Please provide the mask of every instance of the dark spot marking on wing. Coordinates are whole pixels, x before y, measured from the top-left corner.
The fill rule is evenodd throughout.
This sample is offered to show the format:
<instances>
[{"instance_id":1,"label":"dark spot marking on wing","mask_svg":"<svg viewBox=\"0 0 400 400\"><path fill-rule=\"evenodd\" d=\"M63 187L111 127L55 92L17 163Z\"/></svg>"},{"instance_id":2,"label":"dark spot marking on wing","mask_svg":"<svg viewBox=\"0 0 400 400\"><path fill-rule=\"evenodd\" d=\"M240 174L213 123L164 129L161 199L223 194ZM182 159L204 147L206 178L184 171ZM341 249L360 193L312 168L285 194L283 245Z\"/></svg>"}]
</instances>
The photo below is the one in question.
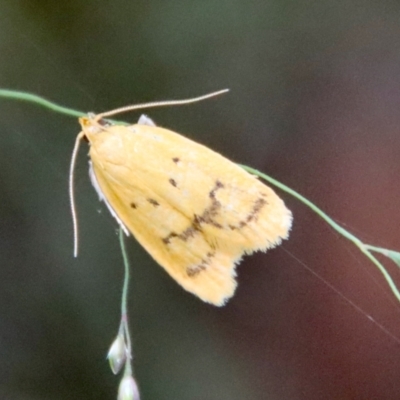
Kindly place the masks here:
<instances>
[{"instance_id":1,"label":"dark spot marking on wing","mask_svg":"<svg viewBox=\"0 0 400 400\"><path fill-rule=\"evenodd\" d=\"M187 266L186 272L188 277L192 278L199 274L202 271L206 269L206 266L203 264L201 263L196 265L188 267Z\"/></svg>"},{"instance_id":2,"label":"dark spot marking on wing","mask_svg":"<svg viewBox=\"0 0 400 400\"><path fill-rule=\"evenodd\" d=\"M171 232L170 234L162 239L163 243L167 245L170 244L170 239L176 237L180 236L175 232Z\"/></svg>"},{"instance_id":3,"label":"dark spot marking on wing","mask_svg":"<svg viewBox=\"0 0 400 400\"><path fill-rule=\"evenodd\" d=\"M172 186L177 187L177 183L172 177L171 179L170 177L169 182Z\"/></svg>"},{"instance_id":4,"label":"dark spot marking on wing","mask_svg":"<svg viewBox=\"0 0 400 400\"><path fill-rule=\"evenodd\" d=\"M258 198L255 202L250 212L247 216L245 222L246 220L246 223L253 221L253 220L256 221L260 212L262 209L267 203L267 201L263 198Z\"/></svg>"},{"instance_id":5,"label":"dark spot marking on wing","mask_svg":"<svg viewBox=\"0 0 400 400\"><path fill-rule=\"evenodd\" d=\"M198 230L196 226L192 225L191 225L180 234L179 237L181 239L184 241L186 241L190 238L195 236L195 235Z\"/></svg>"},{"instance_id":6,"label":"dark spot marking on wing","mask_svg":"<svg viewBox=\"0 0 400 400\"><path fill-rule=\"evenodd\" d=\"M147 201L152 205L155 207L158 207L160 204L155 200L151 198L148 198Z\"/></svg>"},{"instance_id":7,"label":"dark spot marking on wing","mask_svg":"<svg viewBox=\"0 0 400 400\"><path fill-rule=\"evenodd\" d=\"M249 223L253 221L257 221L259 213L260 213L264 206L268 204L268 203L264 198L260 197L255 201L251 210L247 215L245 219L240 221L239 222L237 226L233 225L228 225L231 230L241 229L248 225Z\"/></svg>"},{"instance_id":8,"label":"dark spot marking on wing","mask_svg":"<svg viewBox=\"0 0 400 400\"><path fill-rule=\"evenodd\" d=\"M215 195L218 189L224 188L223 182L222 184L219 180L216 180L214 188L209 192L209 196L211 199L215 199Z\"/></svg>"},{"instance_id":9,"label":"dark spot marking on wing","mask_svg":"<svg viewBox=\"0 0 400 400\"><path fill-rule=\"evenodd\" d=\"M172 232L161 240L167 245L171 243L171 238L177 238L185 242L186 242L200 232L201 232L201 225L206 224L211 225L219 229L223 228L221 224L212 219L219 214L222 207L221 203L216 199L215 193L220 189L224 188L224 186L221 182L217 180L213 188L209 193L209 197L211 198L211 202L210 206L206 207L201 215L194 214L189 226L179 234Z\"/></svg>"},{"instance_id":10,"label":"dark spot marking on wing","mask_svg":"<svg viewBox=\"0 0 400 400\"><path fill-rule=\"evenodd\" d=\"M201 219L198 215L194 214L193 221L193 226L195 226L200 229Z\"/></svg>"},{"instance_id":11,"label":"dark spot marking on wing","mask_svg":"<svg viewBox=\"0 0 400 400\"><path fill-rule=\"evenodd\" d=\"M132 203L131 201L130 206L132 209L137 209L137 204L133 202Z\"/></svg>"},{"instance_id":12,"label":"dark spot marking on wing","mask_svg":"<svg viewBox=\"0 0 400 400\"><path fill-rule=\"evenodd\" d=\"M222 225L215 221L213 218L218 215L222 207L221 203L217 200L216 195L217 191L225 187L223 183L217 180L213 188L209 193L209 197L211 200L211 205L206 208L201 215L195 217L195 222L200 225L203 224L208 224L220 229L222 228Z\"/></svg>"},{"instance_id":13,"label":"dark spot marking on wing","mask_svg":"<svg viewBox=\"0 0 400 400\"><path fill-rule=\"evenodd\" d=\"M192 266L189 266L186 270L187 276L191 278L195 277L196 276L203 271L207 269L210 264L212 259L215 255L215 253L208 252L205 258L201 259L200 263Z\"/></svg>"},{"instance_id":14,"label":"dark spot marking on wing","mask_svg":"<svg viewBox=\"0 0 400 400\"><path fill-rule=\"evenodd\" d=\"M257 215L266 204L268 204L268 202L263 198L258 198L255 203L253 207L252 212L255 215Z\"/></svg>"},{"instance_id":15,"label":"dark spot marking on wing","mask_svg":"<svg viewBox=\"0 0 400 400\"><path fill-rule=\"evenodd\" d=\"M224 227L214 219L220 214L222 208L222 204L217 198L216 194L218 190L222 189L226 186L221 182L218 179L209 194L209 198L211 199L211 204L207 207L204 210L200 215L194 214L189 226L179 234L174 232L172 232L161 240L167 245L170 244L172 238L176 238L185 242L194 237L202 231L202 225L210 225L218 229L223 229ZM268 203L265 197L269 197L266 194L261 192L254 202L250 212L245 217L236 224L231 224L227 226L232 231L237 230L241 230L252 222L257 221L259 215L261 211ZM188 276L194 276L202 270L201 263L195 267L191 266L190 275L188 271Z\"/></svg>"},{"instance_id":16,"label":"dark spot marking on wing","mask_svg":"<svg viewBox=\"0 0 400 400\"><path fill-rule=\"evenodd\" d=\"M177 238L183 241L184 242L188 241L188 240L193 237L198 233L196 232L200 232L200 228L194 223L193 223L181 233L179 234L175 232L172 232L162 239L163 243L167 245L170 244L172 238Z\"/></svg>"},{"instance_id":17,"label":"dark spot marking on wing","mask_svg":"<svg viewBox=\"0 0 400 400\"><path fill-rule=\"evenodd\" d=\"M180 162L180 158L179 157L176 157L172 158L172 161L176 164L178 164Z\"/></svg>"},{"instance_id":18,"label":"dark spot marking on wing","mask_svg":"<svg viewBox=\"0 0 400 400\"><path fill-rule=\"evenodd\" d=\"M199 225L204 224L208 224L220 229L222 228L222 225L215 221L214 221L213 217L217 216L221 208L221 204L218 200L214 200L211 205L211 206L205 209L203 213L199 216L198 215L196 221Z\"/></svg>"}]
</instances>

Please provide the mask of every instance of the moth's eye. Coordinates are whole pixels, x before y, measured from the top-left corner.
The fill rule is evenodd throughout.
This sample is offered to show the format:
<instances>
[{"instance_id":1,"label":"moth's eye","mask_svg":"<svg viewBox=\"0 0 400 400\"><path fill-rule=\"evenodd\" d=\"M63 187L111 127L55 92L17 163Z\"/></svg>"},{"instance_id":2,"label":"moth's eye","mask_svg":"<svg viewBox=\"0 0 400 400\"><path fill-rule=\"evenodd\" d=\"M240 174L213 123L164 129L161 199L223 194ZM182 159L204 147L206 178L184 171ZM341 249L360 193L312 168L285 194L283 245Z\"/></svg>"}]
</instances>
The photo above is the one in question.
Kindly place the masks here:
<instances>
[{"instance_id":1,"label":"moth's eye","mask_svg":"<svg viewBox=\"0 0 400 400\"><path fill-rule=\"evenodd\" d=\"M96 122L100 123L98 124L104 127L107 127L112 125L112 123L104 119L101 119Z\"/></svg>"}]
</instances>

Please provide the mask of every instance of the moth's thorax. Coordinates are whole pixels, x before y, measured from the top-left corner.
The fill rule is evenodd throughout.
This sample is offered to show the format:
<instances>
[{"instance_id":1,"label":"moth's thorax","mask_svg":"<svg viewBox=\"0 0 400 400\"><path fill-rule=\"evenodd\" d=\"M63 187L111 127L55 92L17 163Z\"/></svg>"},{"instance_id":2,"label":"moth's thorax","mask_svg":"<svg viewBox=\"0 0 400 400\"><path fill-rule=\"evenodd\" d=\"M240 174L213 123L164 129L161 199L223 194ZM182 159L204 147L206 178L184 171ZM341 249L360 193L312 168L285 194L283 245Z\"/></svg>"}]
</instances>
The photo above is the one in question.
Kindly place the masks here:
<instances>
[{"instance_id":1,"label":"moth's thorax","mask_svg":"<svg viewBox=\"0 0 400 400\"><path fill-rule=\"evenodd\" d=\"M94 164L101 165L109 163L116 165L125 165L128 155L128 151L131 133L125 126L117 125L104 126L94 119L88 118L81 118L80 121L83 132L90 144L90 156Z\"/></svg>"}]
</instances>

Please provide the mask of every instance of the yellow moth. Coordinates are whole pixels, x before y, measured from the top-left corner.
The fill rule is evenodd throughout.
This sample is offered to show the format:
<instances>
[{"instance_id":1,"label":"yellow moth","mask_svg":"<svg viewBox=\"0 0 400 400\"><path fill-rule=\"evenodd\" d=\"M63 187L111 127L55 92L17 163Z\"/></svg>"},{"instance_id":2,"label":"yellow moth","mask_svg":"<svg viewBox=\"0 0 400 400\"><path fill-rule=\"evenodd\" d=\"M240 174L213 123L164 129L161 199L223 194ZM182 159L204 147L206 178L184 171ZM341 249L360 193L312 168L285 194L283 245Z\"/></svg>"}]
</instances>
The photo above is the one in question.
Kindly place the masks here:
<instances>
[{"instance_id":1,"label":"yellow moth","mask_svg":"<svg viewBox=\"0 0 400 400\"><path fill-rule=\"evenodd\" d=\"M118 113L136 109L194 102L225 92L226 90L187 100L159 102L126 107L79 119L82 129L77 137L71 163L70 182L70 193L75 235L75 257L77 253L77 221L74 203L73 182L73 171L80 140L84 138L90 143L90 175L93 186L127 235L131 232L138 241L161 266L184 288L206 302L221 306L233 295L237 284L235 278L235 266L244 255L259 250L264 251L281 243L281 239L286 239L291 226L292 214L273 190L234 163L208 148L174 132L157 126L147 116L141 116L136 125L113 124L103 119Z\"/></svg>"}]
</instances>

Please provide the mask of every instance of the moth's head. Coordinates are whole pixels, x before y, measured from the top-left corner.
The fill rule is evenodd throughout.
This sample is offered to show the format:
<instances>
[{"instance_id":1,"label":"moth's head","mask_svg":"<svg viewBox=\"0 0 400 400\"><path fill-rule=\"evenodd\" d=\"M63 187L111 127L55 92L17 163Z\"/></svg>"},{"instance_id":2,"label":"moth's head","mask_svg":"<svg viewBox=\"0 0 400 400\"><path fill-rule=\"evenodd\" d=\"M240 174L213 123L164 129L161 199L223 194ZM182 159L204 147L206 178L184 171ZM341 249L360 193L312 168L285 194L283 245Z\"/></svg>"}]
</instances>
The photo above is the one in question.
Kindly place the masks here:
<instances>
[{"instance_id":1,"label":"moth's head","mask_svg":"<svg viewBox=\"0 0 400 400\"><path fill-rule=\"evenodd\" d=\"M79 122L81 126L83 131L85 131L92 128L96 123L92 115L90 114L87 115L89 116L81 117L79 118Z\"/></svg>"},{"instance_id":2,"label":"moth's head","mask_svg":"<svg viewBox=\"0 0 400 400\"><path fill-rule=\"evenodd\" d=\"M88 113L88 115L84 117L79 117L79 122L82 128L82 131L86 134L95 134L102 131L106 127L112 125L109 121L105 120L93 113Z\"/></svg>"}]
</instances>

